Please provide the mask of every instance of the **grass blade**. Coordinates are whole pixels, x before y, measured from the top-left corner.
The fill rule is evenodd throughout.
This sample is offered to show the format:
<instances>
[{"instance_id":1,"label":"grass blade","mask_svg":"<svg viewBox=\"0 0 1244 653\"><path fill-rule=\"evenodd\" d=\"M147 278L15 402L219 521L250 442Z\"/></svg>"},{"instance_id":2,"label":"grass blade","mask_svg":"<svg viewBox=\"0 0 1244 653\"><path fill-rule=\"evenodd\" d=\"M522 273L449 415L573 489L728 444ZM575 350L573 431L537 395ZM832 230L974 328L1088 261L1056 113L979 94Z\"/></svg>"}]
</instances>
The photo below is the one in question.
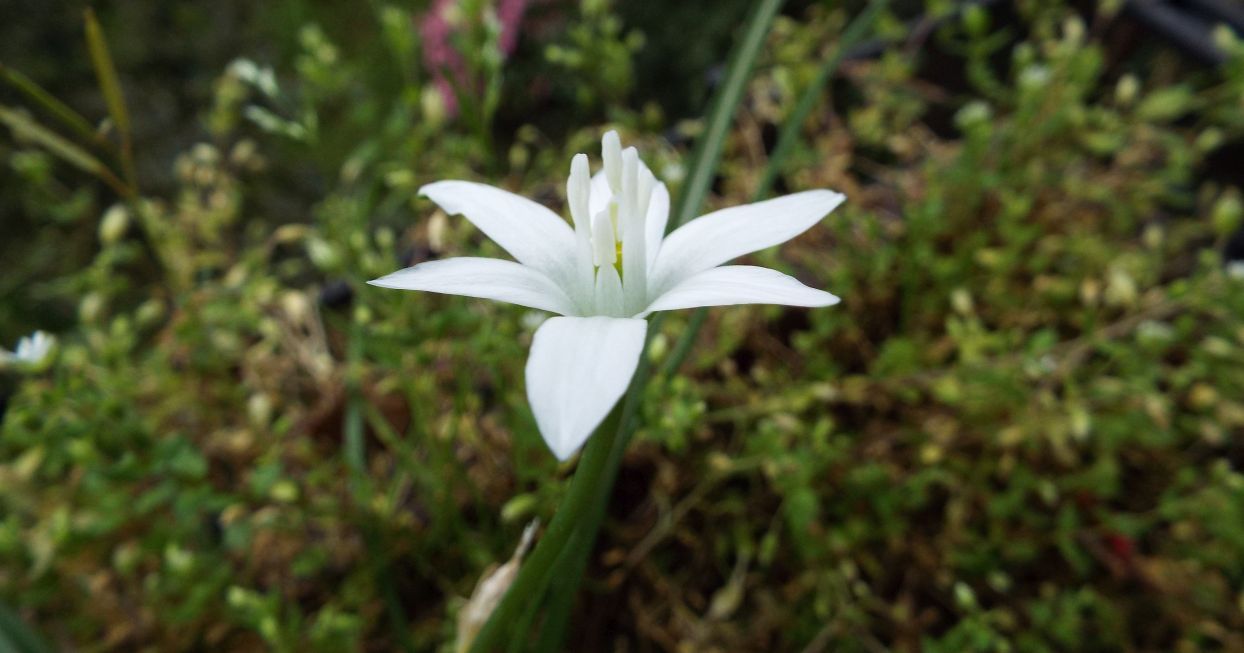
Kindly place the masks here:
<instances>
[{"instance_id":1,"label":"grass blade","mask_svg":"<svg viewBox=\"0 0 1244 653\"><path fill-rule=\"evenodd\" d=\"M697 142L690 167L691 173L682 188L666 230L671 231L694 216L703 204L716 171L733 118L774 17L783 4L783 0L764 0L755 6L743 39L733 51L725 80L711 104L705 131Z\"/></svg>"},{"instance_id":2,"label":"grass blade","mask_svg":"<svg viewBox=\"0 0 1244 653\"><path fill-rule=\"evenodd\" d=\"M110 169L97 158L82 148L36 122L25 114L4 106L0 106L0 122L8 126L17 138L29 141L43 148L67 163L99 178L123 196L130 196L129 189Z\"/></svg>"},{"instance_id":3,"label":"grass blade","mask_svg":"<svg viewBox=\"0 0 1244 653\"><path fill-rule=\"evenodd\" d=\"M845 53L865 38L871 30L882 10L889 4L889 0L873 0L846 28L835 51L824 61L812 83L804 91L790 115L782 125L777 142L768 160L752 197L752 201L760 201L768 195L781 167L799 135L802 127L825 87L839 66ZM662 369L662 375L667 377L675 373L689 354L700 329L706 320L708 308L699 308L694 311L688 324L673 347Z\"/></svg>"},{"instance_id":4,"label":"grass blade","mask_svg":"<svg viewBox=\"0 0 1244 653\"><path fill-rule=\"evenodd\" d=\"M51 653L52 650L38 633L5 604L0 603L0 652L7 653Z\"/></svg>"},{"instance_id":5,"label":"grass blade","mask_svg":"<svg viewBox=\"0 0 1244 653\"><path fill-rule=\"evenodd\" d=\"M112 121L123 139L129 139L131 125L118 77L108 46L93 10L89 8L84 11L86 39L91 60Z\"/></svg>"},{"instance_id":6,"label":"grass blade","mask_svg":"<svg viewBox=\"0 0 1244 653\"><path fill-rule=\"evenodd\" d=\"M121 139L121 159L125 178L132 188L135 184L132 152L131 123L115 66L101 28L92 9L88 8L84 11L85 33L89 54L112 121Z\"/></svg>"},{"instance_id":7,"label":"grass blade","mask_svg":"<svg viewBox=\"0 0 1244 653\"><path fill-rule=\"evenodd\" d=\"M800 134L800 130L824 89L837 70L846 52L865 38L872 28L880 14L889 4L889 0L872 0L849 24L843 32L835 50L822 64L812 82L801 96L780 129L778 139L763 171L754 193L753 201L759 201L768 194L779 172L780 167Z\"/></svg>"},{"instance_id":8,"label":"grass blade","mask_svg":"<svg viewBox=\"0 0 1244 653\"><path fill-rule=\"evenodd\" d=\"M41 107L78 136L84 140L96 143L100 141L97 133L88 120L48 92L22 73L0 64L0 79L7 83L30 100L34 104Z\"/></svg>"}]
</instances>

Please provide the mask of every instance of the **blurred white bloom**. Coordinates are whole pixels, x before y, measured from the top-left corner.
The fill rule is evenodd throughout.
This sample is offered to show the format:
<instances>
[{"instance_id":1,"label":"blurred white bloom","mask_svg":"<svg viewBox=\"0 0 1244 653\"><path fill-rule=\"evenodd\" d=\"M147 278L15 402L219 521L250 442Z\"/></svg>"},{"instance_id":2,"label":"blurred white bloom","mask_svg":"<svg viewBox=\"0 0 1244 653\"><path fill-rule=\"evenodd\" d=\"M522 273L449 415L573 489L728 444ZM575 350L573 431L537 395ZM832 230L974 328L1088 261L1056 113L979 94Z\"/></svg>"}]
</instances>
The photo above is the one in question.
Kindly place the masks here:
<instances>
[{"instance_id":1,"label":"blurred white bloom","mask_svg":"<svg viewBox=\"0 0 1244 653\"><path fill-rule=\"evenodd\" d=\"M1052 75L1051 69L1047 66L1039 64L1035 64L1024 68L1021 72L1019 78L1020 86L1027 90L1038 90L1044 88L1051 79Z\"/></svg>"},{"instance_id":2,"label":"blurred white bloom","mask_svg":"<svg viewBox=\"0 0 1244 653\"><path fill-rule=\"evenodd\" d=\"M19 364L31 366L38 366L45 361L55 345L55 338L49 334L41 330L20 339L15 350L11 353L0 348L0 363Z\"/></svg>"},{"instance_id":3,"label":"blurred white bloom","mask_svg":"<svg viewBox=\"0 0 1244 653\"><path fill-rule=\"evenodd\" d=\"M535 331L549 318L547 313L539 311L526 311L520 319L522 326L529 331Z\"/></svg>"},{"instance_id":4,"label":"blurred white bloom","mask_svg":"<svg viewBox=\"0 0 1244 653\"><path fill-rule=\"evenodd\" d=\"M708 306L760 303L813 307L837 304L838 298L772 269L739 265L723 266L728 260L787 241L814 226L846 198L830 190L814 190L714 212L691 221L665 237L670 201L665 185L657 180L633 147L622 149L616 132L608 132L603 139L604 169L592 177L584 153L574 156L566 189L573 226L542 205L501 189L466 181L440 181L419 190L450 214L462 214L518 261L465 257L425 262L369 282L382 287L454 294L507 302L556 313L536 330L526 371L528 397L544 440L559 459L568 459L598 426L629 385L643 347L649 314L658 311Z\"/></svg>"},{"instance_id":5,"label":"blurred white bloom","mask_svg":"<svg viewBox=\"0 0 1244 653\"><path fill-rule=\"evenodd\" d=\"M241 58L231 63L230 71L241 80L252 85L269 97L275 97L280 93L272 67L261 67L249 59Z\"/></svg>"}]
</instances>

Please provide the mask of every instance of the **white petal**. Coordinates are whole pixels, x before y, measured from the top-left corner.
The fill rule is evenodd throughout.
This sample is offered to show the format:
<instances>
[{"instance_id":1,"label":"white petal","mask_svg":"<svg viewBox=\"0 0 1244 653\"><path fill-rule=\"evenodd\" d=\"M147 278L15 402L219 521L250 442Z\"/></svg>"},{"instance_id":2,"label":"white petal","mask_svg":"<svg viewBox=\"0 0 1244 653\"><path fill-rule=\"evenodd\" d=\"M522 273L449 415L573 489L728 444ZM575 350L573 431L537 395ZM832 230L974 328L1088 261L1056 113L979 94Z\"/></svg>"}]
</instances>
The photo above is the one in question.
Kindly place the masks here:
<instances>
[{"instance_id":1,"label":"white petal","mask_svg":"<svg viewBox=\"0 0 1244 653\"><path fill-rule=\"evenodd\" d=\"M595 215L592 225L592 236L594 266L611 266L616 262L617 250L613 224L610 215L610 210L606 209L601 211Z\"/></svg>"},{"instance_id":2,"label":"white petal","mask_svg":"<svg viewBox=\"0 0 1244 653\"><path fill-rule=\"evenodd\" d=\"M625 241L631 221L638 221L637 209L638 201L638 182L639 176L638 153L635 147L629 147L622 151L622 188L619 194L619 233Z\"/></svg>"},{"instance_id":3,"label":"white petal","mask_svg":"<svg viewBox=\"0 0 1244 653\"><path fill-rule=\"evenodd\" d=\"M746 304L775 304L806 307L830 306L839 303L839 298L830 293L806 286L793 277L768 268L753 266L725 266L710 269L691 276L660 296L638 317L642 317L652 312L707 306L716 306Z\"/></svg>"},{"instance_id":4,"label":"white petal","mask_svg":"<svg viewBox=\"0 0 1244 653\"><path fill-rule=\"evenodd\" d=\"M591 240L592 226L592 214L587 210L590 205L591 183L587 157L583 154L577 154L572 160L571 171L567 181L567 195L569 208L573 220L576 245L572 283L565 285L567 293L581 309L580 313L590 313L594 304L593 257Z\"/></svg>"},{"instance_id":5,"label":"white petal","mask_svg":"<svg viewBox=\"0 0 1244 653\"><path fill-rule=\"evenodd\" d=\"M645 217L646 249L646 256L651 267L659 251L669 217L670 207L670 194L664 183L658 182L654 186ZM603 169L591 178L590 213L594 215L605 208L611 197L612 192ZM638 163L643 171L648 169L641 159Z\"/></svg>"},{"instance_id":6,"label":"white petal","mask_svg":"<svg viewBox=\"0 0 1244 653\"><path fill-rule=\"evenodd\" d=\"M575 315L579 312L564 291L544 274L539 271L511 261L487 258L463 257L429 261L368 282L372 285L389 288L424 291L481 298L511 303L561 314Z\"/></svg>"},{"instance_id":7,"label":"white petal","mask_svg":"<svg viewBox=\"0 0 1244 653\"><path fill-rule=\"evenodd\" d=\"M581 153L575 155L572 160L571 170L567 183L567 196L569 208L575 228L576 233L590 234L590 222L592 214L589 210L589 203L591 183L587 156Z\"/></svg>"},{"instance_id":8,"label":"white petal","mask_svg":"<svg viewBox=\"0 0 1244 653\"><path fill-rule=\"evenodd\" d=\"M596 272L595 295L595 307L594 314L609 316L625 316L624 305L624 294L621 279L615 267L610 264L600 267Z\"/></svg>"},{"instance_id":9,"label":"white petal","mask_svg":"<svg viewBox=\"0 0 1244 653\"><path fill-rule=\"evenodd\" d=\"M602 142L602 156L608 183L614 193L620 193L622 182L622 168L620 139L616 131L610 130L603 135Z\"/></svg>"},{"instance_id":10,"label":"white petal","mask_svg":"<svg viewBox=\"0 0 1244 653\"><path fill-rule=\"evenodd\" d=\"M504 190L483 184L464 181L442 181L423 186L419 193L430 198L449 214L462 214L485 234L522 263L543 272L560 285L569 288L573 279L575 236L569 225L554 212L540 204Z\"/></svg>"},{"instance_id":11,"label":"white petal","mask_svg":"<svg viewBox=\"0 0 1244 653\"><path fill-rule=\"evenodd\" d=\"M658 295L692 275L743 255L785 242L807 230L842 203L845 198L842 194L827 190L813 190L751 204L723 209L693 220L674 231L661 245L649 284L650 291Z\"/></svg>"},{"instance_id":12,"label":"white petal","mask_svg":"<svg viewBox=\"0 0 1244 653\"><path fill-rule=\"evenodd\" d=\"M610 186L607 178L606 171L602 169L592 176L590 185L589 212L594 216L606 207L613 195L613 192Z\"/></svg>"},{"instance_id":13,"label":"white petal","mask_svg":"<svg viewBox=\"0 0 1244 653\"><path fill-rule=\"evenodd\" d=\"M653 190L645 220L646 246L646 256L650 270L662 245L669 216L670 206L670 196L665 184L657 182Z\"/></svg>"},{"instance_id":14,"label":"white petal","mask_svg":"<svg viewBox=\"0 0 1244 653\"><path fill-rule=\"evenodd\" d=\"M622 275L626 281L623 289L625 311L621 315L632 314L641 311L647 301L646 282L648 263L646 252L646 239L645 216L641 211L647 211L649 197L645 193L650 194L654 183L651 173L639 165L638 151L633 147L628 147L623 152L623 187L622 200L619 210L619 222L622 244Z\"/></svg>"},{"instance_id":15,"label":"white petal","mask_svg":"<svg viewBox=\"0 0 1244 653\"><path fill-rule=\"evenodd\" d=\"M557 459L566 460L581 446L604 419L625 391L636 368L644 344L647 322L639 319L596 317L554 317L541 325L534 336L526 371L528 398L543 437Z\"/></svg>"},{"instance_id":16,"label":"white petal","mask_svg":"<svg viewBox=\"0 0 1244 653\"><path fill-rule=\"evenodd\" d=\"M6 358L33 365L41 363L49 354L55 343L55 338L46 332L39 330L20 339L12 355Z\"/></svg>"},{"instance_id":17,"label":"white petal","mask_svg":"<svg viewBox=\"0 0 1244 653\"><path fill-rule=\"evenodd\" d=\"M646 217L649 209L652 192L655 188L657 182L652 172L645 165L637 165L637 213L644 218L640 220L641 224L646 223Z\"/></svg>"}]
</instances>

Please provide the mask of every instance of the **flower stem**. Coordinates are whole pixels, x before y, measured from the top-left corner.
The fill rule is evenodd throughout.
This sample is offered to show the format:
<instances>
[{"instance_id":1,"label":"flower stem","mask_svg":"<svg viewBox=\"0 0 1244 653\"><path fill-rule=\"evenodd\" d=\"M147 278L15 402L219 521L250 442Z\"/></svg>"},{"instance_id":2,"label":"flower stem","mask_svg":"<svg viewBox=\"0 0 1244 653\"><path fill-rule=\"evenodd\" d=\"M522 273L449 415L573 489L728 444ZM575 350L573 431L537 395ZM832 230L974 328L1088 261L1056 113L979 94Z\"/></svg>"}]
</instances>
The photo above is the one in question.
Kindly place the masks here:
<instances>
[{"instance_id":1,"label":"flower stem","mask_svg":"<svg viewBox=\"0 0 1244 653\"><path fill-rule=\"evenodd\" d=\"M529 601L538 601L552 577L553 568L568 541L582 522L585 514L592 506L594 497L607 488L600 483L618 435L622 409L620 404L609 415L593 437L588 441L566 496L539 542L520 568L514 582L475 639L470 649L471 653L485 653L496 650L505 639L503 633ZM526 633L514 633L513 636L523 637Z\"/></svg>"},{"instance_id":2,"label":"flower stem","mask_svg":"<svg viewBox=\"0 0 1244 653\"><path fill-rule=\"evenodd\" d=\"M572 602L583 576L600 521L596 510L592 510L585 522L578 528L566 546L557 564L558 572L550 584L544 623L533 651L537 653L554 653L559 650L564 639Z\"/></svg>"}]
</instances>

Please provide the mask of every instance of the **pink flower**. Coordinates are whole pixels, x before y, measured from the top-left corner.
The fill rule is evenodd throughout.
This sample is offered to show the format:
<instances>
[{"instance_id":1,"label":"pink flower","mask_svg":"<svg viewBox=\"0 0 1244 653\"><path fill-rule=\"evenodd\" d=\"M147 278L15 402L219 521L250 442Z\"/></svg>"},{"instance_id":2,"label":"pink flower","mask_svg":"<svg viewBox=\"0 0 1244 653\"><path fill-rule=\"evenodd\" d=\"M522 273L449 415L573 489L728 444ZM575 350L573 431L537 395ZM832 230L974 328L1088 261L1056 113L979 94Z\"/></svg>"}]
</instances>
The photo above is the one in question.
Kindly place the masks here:
<instances>
[{"instance_id":1,"label":"pink flower","mask_svg":"<svg viewBox=\"0 0 1244 653\"><path fill-rule=\"evenodd\" d=\"M432 74L434 84L442 96L447 114L453 117L457 111L458 91L474 91L479 84L477 80L469 79L461 53L456 50L453 43L453 34L460 28L449 21L450 13L458 0L436 0L428 12L421 18L419 27L422 38L424 64ZM519 28L529 0L497 0L496 14L501 27L499 38L499 47L504 57L510 55L517 45Z\"/></svg>"}]
</instances>

